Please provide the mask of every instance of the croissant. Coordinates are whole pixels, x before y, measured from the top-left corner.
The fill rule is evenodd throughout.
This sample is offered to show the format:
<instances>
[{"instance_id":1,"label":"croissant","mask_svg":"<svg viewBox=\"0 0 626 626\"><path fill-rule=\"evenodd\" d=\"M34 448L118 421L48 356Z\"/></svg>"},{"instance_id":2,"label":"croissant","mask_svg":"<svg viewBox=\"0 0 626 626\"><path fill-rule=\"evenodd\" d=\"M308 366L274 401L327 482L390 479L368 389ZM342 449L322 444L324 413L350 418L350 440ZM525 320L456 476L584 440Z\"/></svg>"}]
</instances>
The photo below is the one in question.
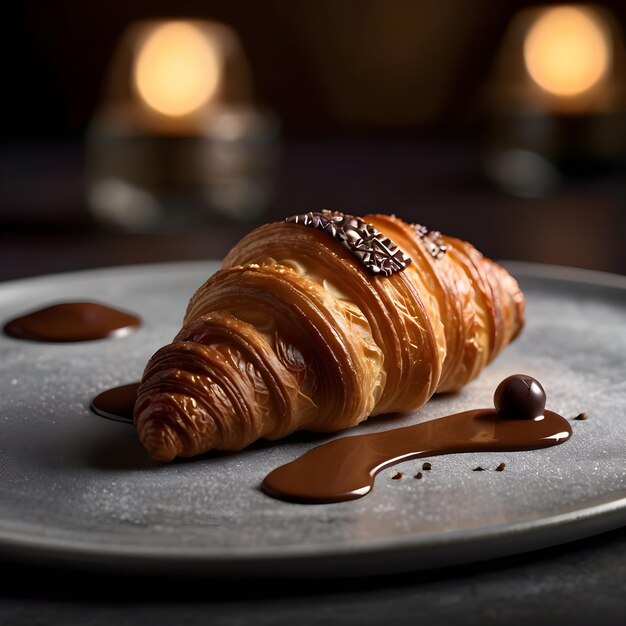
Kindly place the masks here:
<instances>
[{"instance_id":1,"label":"croissant","mask_svg":"<svg viewBox=\"0 0 626 626\"><path fill-rule=\"evenodd\" d=\"M165 462L214 450L236 451L261 438L276 440L298 430L331 432L353 427L371 415L412 411L424 405L435 392L456 391L474 378L523 328L525 299L514 277L466 242L388 215L376 214L359 217L320 210L259 227L243 238L227 255L220 270L208 279L190 299L181 329L172 343L158 350L147 363L138 392L134 415L138 436L151 457Z\"/></svg>"}]
</instances>

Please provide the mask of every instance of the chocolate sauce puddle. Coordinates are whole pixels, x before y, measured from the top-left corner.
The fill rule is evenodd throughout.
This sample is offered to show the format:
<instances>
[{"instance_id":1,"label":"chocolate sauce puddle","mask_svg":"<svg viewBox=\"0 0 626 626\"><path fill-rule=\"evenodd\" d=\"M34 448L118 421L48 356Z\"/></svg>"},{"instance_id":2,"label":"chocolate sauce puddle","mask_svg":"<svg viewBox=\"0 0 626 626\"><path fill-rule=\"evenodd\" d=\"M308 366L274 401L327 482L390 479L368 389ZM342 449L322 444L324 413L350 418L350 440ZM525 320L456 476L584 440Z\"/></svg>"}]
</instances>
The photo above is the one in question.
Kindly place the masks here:
<instances>
[{"instance_id":1,"label":"chocolate sauce puddle","mask_svg":"<svg viewBox=\"0 0 626 626\"><path fill-rule=\"evenodd\" d=\"M422 457L453 453L531 450L553 446L567 441L573 432L566 418L547 410L541 418L513 419L504 417L493 409L479 409L451 415L415 425L384 432L344 437L319 446L291 462L275 469L264 478L262 488L269 496L284 500L306 503L330 503L356 499L365 495L373 488L375 475L383 469L399 462Z\"/></svg>"},{"instance_id":2,"label":"chocolate sauce puddle","mask_svg":"<svg viewBox=\"0 0 626 626\"><path fill-rule=\"evenodd\" d=\"M138 388L140 383L138 382L109 389L97 395L92 401L90 405L91 410L97 414L108 419L132 424L134 423L133 412Z\"/></svg>"},{"instance_id":3,"label":"chocolate sauce puddle","mask_svg":"<svg viewBox=\"0 0 626 626\"><path fill-rule=\"evenodd\" d=\"M141 319L131 314L95 302L67 302L50 306L13 319L6 323L4 327L4 333L12 337L20 339L43 342L75 342L95 340L111 337L125 336L141 325Z\"/></svg>"}]
</instances>

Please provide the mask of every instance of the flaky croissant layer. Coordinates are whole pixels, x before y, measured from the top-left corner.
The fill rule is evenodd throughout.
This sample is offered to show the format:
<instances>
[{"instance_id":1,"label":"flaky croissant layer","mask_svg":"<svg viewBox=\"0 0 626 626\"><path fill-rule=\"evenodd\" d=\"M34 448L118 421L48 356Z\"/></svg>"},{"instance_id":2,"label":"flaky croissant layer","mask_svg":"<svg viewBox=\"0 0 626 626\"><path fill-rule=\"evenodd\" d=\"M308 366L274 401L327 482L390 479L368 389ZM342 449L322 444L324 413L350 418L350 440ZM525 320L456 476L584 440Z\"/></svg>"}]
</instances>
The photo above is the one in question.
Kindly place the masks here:
<instances>
[{"instance_id":1,"label":"flaky croissant layer","mask_svg":"<svg viewBox=\"0 0 626 626\"><path fill-rule=\"evenodd\" d=\"M152 458L165 461L197 455L210 450L240 450L260 438L277 439L301 429L332 432L352 427L371 415L414 410L425 404L434 393L457 390L475 377L520 331L524 322L524 298L515 279L468 243L406 223L393 216L376 214L358 218L337 213L324 212L259 227L241 240L225 258L222 268L201 286L189 301L182 329L172 343L158 350L147 364L138 393L134 416L139 438Z\"/></svg>"}]
</instances>

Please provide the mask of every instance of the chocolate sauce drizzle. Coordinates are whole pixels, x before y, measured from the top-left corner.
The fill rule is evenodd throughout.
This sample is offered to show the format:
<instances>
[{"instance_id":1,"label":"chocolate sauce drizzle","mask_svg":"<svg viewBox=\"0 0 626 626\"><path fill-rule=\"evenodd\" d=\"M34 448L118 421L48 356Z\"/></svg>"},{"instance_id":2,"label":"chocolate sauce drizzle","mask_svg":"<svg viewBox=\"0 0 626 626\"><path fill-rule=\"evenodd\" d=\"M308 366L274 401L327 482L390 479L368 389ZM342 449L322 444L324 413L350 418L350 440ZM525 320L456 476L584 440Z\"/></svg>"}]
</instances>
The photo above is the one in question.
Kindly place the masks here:
<instances>
[{"instance_id":1,"label":"chocolate sauce drizzle","mask_svg":"<svg viewBox=\"0 0 626 626\"><path fill-rule=\"evenodd\" d=\"M377 433L343 437L317 447L291 462L275 469L264 478L262 488L268 495L284 500L306 503L329 503L357 499L368 493L373 487L375 475L385 468L410 459L450 453L529 450L548 447L568 441L572 433L571 426L565 418L551 411L533 419L512 419L503 417L495 409L479 409L451 415L415 425Z\"/></svg>"},{"instance_id":2,"label":"chocolate sauce drizzle","mask_svg":"<svg viewBox=\"0 0 626 626\"><path fill-rule=\"evenodd\" d=\"M141 324L141 319L134 315L95 302L65 302L43 308L11 320L4 325L4 333L12 337L25 340L44 342L73 342L88 341L112 337L118 337L125 336Z\"/></svg>"},{"instance_id":3,"label":"chocolate sauce drizzle","mask_svg":"<svg viewBox=\"0 0 626 626\"><path fill-rule=\"evenodd\" d=\"M137 392L140 383L136 382L105 390L96 396L92 401L90 405L91 410L97 414L108 419L132 424L134 421L133 415Z\"/></svg>"},{"instance_id":4,"label":"chocolate sauce drizzle","mask_svg":"<svg viewBox=\"0 0 626 626\"><path fill-rule=\"evenodd\" d=\"M320 212L310 212L286 218L285 222L297 224L318 229L329 234L344 247L359 259L368 271L376 275L389 276L396 272L402 271L411 263L411 259L390 240L370 224L358 217L328 210L324 210Z\"/></svg>"},{"instance_id":5,"label":"chocolate sauce drizzle","mask_svg":"<svg viewBox=\"0 0 626 626\"><path fill-rule=\"evenodd\" d=\"M428 251L434 259L440 259L444 256L449 247L441 242L441 232L429 230L426 226L418 224L412 224L413 228Z\"/></svg>"}]
</instances>

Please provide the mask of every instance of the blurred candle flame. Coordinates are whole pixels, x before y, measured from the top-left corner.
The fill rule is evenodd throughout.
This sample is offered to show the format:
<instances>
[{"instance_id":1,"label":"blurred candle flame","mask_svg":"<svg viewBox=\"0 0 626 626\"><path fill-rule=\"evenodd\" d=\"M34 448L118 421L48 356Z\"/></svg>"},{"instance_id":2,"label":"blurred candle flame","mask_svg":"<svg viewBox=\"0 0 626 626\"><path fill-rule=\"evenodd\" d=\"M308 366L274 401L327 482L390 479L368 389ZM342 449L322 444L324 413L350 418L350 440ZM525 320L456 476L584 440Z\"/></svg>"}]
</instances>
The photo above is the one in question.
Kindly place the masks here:
<instances>
[{"instance_id":1,"label":"blurred candle flame","mask_svg":"<svg viewBox=\"0 0 626 626\"><path fill-rule=\"evenodd\" d=\"M220 63L218 50L207 34L190 22L172 21L161 25L154 29L143 42L135 58L134 71L134 85L142 101L152 109L166 116L180 117L194 112L206 104L216 93L220 77Z\"/></svg>"},{"instance_id":2,"label":"blurred candle flame","mask_svg":"<svg viewBox=\"0 0 626 626\"><path fill-rule=\"evenodd\" d=\"M532 79L543 89L553 95L571 97L579 95L589 90L597 84L607 72L610 59L609 39L606 28L596 13L586 8L565 6L548 9L535 21L525 38L524 47L524 59L527 70Z\"/></svg>"}]
</instances>

